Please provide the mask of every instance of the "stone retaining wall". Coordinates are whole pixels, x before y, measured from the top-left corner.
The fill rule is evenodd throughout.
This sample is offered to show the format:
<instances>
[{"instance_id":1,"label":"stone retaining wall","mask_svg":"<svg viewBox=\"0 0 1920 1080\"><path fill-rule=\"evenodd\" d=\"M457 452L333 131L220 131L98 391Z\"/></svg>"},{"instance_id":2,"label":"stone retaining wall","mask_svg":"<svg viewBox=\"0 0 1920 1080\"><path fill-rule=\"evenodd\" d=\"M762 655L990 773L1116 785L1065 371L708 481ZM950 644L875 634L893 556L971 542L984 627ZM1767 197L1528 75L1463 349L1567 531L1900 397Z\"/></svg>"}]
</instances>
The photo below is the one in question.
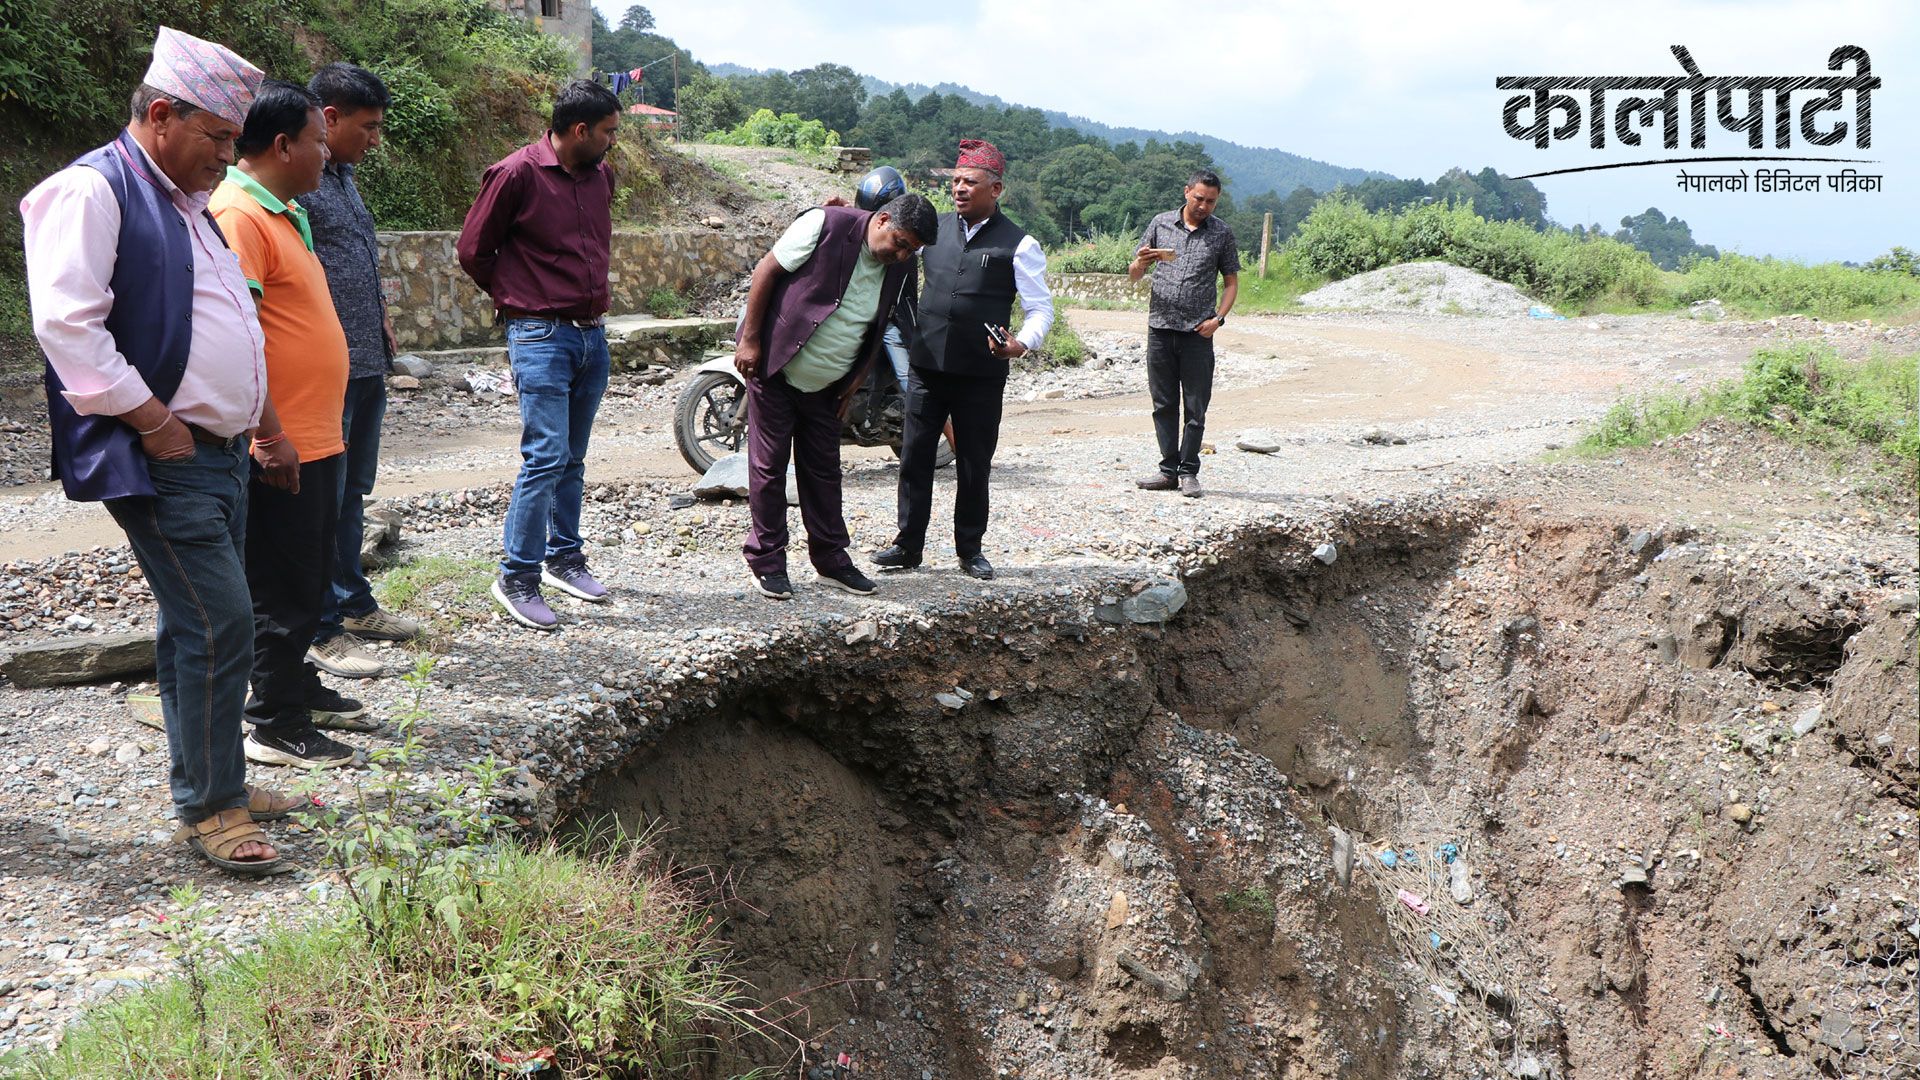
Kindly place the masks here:
<instances>
[{"instance_id":1,"label":"stone retaining wall","mask_svg":"<svg viewBox=\"0 0 1920 1080\"><path fill-rule=\"evenodd\" d=\"M1146 305L1150 294L1150 279L1144 278L1137 282L1132 281L1124 274L1084 273L1050 273L1046 274L1046 282L1053 294L1063 298Z\"/></svg>"},{"instance_id":2,"label":"stone retaining wall","mask_svg":"<svg viewBox=\"0 0 1920 1080\"><path fill-rule=\"evenodd\" d=\"M434 350L501 342L493 324L491 304L459 267L455 250L456 232L380 232L382 283L401 350ZM684 293L699 283L718 277L728 278L747 272L772 243L771 236L703 228L686 228L614 233L609 279L613 314L643 312L648 293L661 287Z\"/></svg>"}]
</instances>

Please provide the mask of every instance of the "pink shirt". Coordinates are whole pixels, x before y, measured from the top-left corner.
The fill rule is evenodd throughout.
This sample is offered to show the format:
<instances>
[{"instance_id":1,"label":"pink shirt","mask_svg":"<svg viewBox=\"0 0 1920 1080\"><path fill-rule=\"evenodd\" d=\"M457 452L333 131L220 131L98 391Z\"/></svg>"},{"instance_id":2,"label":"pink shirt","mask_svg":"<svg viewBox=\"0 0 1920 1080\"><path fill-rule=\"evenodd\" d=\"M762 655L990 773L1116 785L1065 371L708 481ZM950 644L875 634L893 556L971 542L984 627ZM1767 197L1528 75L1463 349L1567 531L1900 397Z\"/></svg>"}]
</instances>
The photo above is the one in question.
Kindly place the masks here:
<instances>
[{"instance_id":1,"label":"pink shirt","mask_svg":"<svg viewBox=\"0 0 1920 1080\"><path fill-rule=\"evenodd\" d=\"M29 297L35 333L76 412L87 415L117 415L135 409L153 395L143 379L118 350L104 323L114 301L110 286L116 264L121 211L106 178L89 166L69 166L40 183L21 201ZM203 213L211 193L187 196L141 150L141 163L164 188L195 239L192 335L184 377L168 405L175 416L221 436L239 435L257 425L265 396L264 338L242 268Z\"/></svg>"}]
</instances>

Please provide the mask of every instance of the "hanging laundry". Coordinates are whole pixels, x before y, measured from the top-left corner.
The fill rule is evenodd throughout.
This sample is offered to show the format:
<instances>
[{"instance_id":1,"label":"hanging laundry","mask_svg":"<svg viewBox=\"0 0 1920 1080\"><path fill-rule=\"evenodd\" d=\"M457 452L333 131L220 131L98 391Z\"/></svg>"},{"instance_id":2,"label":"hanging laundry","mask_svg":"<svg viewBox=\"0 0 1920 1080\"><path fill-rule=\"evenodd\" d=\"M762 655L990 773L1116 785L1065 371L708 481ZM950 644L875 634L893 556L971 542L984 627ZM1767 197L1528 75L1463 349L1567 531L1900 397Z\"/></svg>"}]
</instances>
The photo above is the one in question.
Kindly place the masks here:
<instances>
[{"instance_id":1,"label":"hanging laundry","mask_svg":"<svg viewBox=\"0 0 1920 1080\"><path fill-rule=\"evenodd\" d=\"M623 72L615 72L610 75L610 87L614 94L618 95L627 89L631 82L630 74Z\"/></svg>"},{"instance_id":2,"label":"hanging laundry","mask_svg":"<svg viewBox=\"0 0 1920 1080\"><path fill-rule=\"evenodd\" d=\"M638 83L643 81L644 75L644 68L638 67L627 73L631 78L633 82Z\"/></svg>"}]
</instances>

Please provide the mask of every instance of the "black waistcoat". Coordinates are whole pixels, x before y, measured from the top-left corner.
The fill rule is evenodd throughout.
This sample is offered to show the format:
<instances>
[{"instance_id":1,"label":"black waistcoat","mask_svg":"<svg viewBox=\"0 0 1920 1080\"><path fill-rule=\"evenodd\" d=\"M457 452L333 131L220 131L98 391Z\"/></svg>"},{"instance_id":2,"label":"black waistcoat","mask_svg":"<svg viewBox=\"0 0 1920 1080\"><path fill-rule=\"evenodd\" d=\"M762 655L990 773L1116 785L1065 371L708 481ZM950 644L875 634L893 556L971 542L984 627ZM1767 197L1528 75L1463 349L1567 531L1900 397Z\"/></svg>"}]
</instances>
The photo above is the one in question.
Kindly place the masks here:
<instances>
[{"instance_id":1,"label":"black waistcoat","mask_svg":"<svg viewBox=\"0 0 1920 1080\"><path fill-rule=\"evenodd\" d=\"M957 213L941 215L937 242L922 249L923 287L919 300L917 334L911 342L910 364L954 375L1007 378L1009 362L990 353L985 325L1006 326L1017 294L1014 272L1014 252L1027 234L997 210L968 242Z\"/></svg>"}]
</instances>

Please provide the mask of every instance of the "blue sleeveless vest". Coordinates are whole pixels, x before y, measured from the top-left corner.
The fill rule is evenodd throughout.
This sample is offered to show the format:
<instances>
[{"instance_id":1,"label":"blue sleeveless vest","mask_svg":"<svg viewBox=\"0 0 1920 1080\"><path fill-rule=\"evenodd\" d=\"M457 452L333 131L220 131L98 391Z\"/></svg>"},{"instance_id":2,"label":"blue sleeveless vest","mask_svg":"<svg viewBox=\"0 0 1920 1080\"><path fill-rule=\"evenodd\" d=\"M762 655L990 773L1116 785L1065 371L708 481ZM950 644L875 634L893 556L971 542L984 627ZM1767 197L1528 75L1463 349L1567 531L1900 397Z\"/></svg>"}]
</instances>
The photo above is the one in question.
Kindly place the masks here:
<instances>
[{"instance_id":1,"label":"blue sleeveless vest","mask_svg":"<svg viewBox=\"0 0 1920 1080\"><path fill-rule=\"evenodd\" d=\"M104 323L116 347L161 402L169 402L183 379L191 343L195 245L191 232L130 133L125 131L113 142L79 157L73 164L93 168L107 179L122 212L115 269L110 283L114 303ZM111 415L79 415L61 393L65 388L49 362L44 369L53 441L53 474L61 481L69 500L92 501L154 494L145 457L133 429Z\"/></svg>"}]
</instances>

